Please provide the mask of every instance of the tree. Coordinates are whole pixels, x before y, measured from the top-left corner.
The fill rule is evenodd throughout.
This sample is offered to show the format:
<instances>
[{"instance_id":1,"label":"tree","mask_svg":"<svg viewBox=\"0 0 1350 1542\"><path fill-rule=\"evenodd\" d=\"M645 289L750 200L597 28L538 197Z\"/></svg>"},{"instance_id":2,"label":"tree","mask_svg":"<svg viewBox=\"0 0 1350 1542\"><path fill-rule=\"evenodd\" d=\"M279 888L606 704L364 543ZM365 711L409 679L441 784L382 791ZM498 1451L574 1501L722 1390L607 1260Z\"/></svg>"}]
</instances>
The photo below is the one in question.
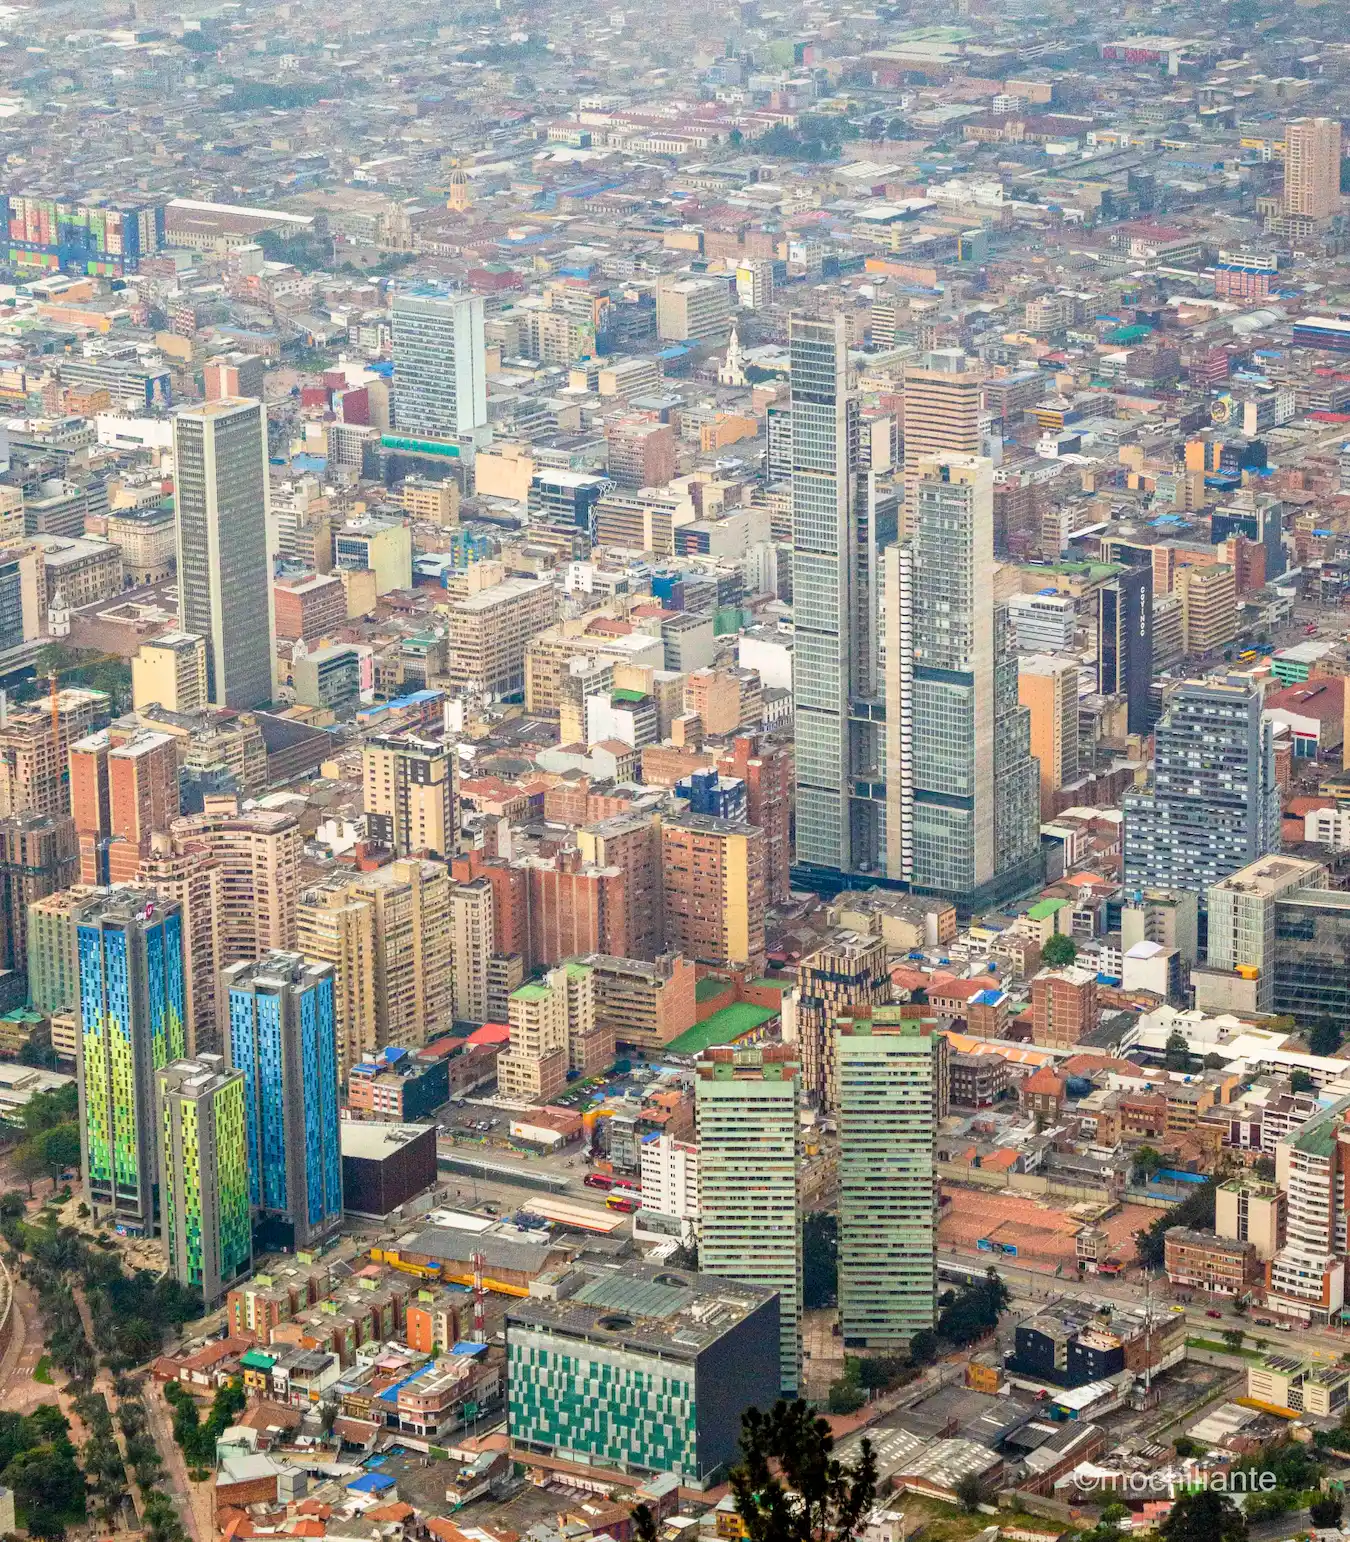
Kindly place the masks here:
<instances>
[{"instance_id":1,"label":"tree","mask_svg":"<svg viewBox=\"0 0 1350 1542\"><path fill-rule=\"evenodd\" d=\"M1313 1526L1322 1529L1339 1527L1343 1509L1343 1503L1340 1495L1329 1493L1320 1496L1309 1505L1309 1513Z\"/></svg>"},{"instance_id":2,"label":"tree","mask_svg":"<svg viewBox=\"0 0 1350 1542\"><path fill-rule=\"evenodd\" d=\"M1153 1147L1145 1145L1140 1147L1135 1156L1132 1173L1133 1181L1137 1184L1146 1183L1150 1177L1162 1168L1164 1164L1161 1154Z\"/></svg>"},{"instance_id":3,"label":"tree","mask_svg":"<svg viewBox=\"0 0 1350 1542\"><path fill-rule=\"evenodd\" d=\"M973 1473L965 1473L957 1482L954 1489L955 1496L963 1511L970 1514L975 1513L984 1501L984 1489L977 1475Z\"/></svg>"},{"instance_id":4,"label":"tree","mask_svg":"<svg viewBox=\"0 0 1350 1542\"><path fill-rule=\"evenodd\" d=\"M1228 1496L1214 1488L1179 1494L1171 1511L1158 1529L1165 1542L1246 1542L1247 1521Z\"/></svg>"},{"instance_id":5,"label":"tree","mask_svg":"<svg viewBox=\"0 0 1350 1542\"><path fill-rule=\"evenodd\" d=\"M1317 1024L1313 1029L1309 1039L1309 1045L1311 1053L1322 1056L1332 1056L1340 1046L1342 1035L1341 1027L1335 1022L1324 1021Z\"/></svg>"},{"instance_id":6,"label":"tree","mask_svg":"<svg viewBox=\"0 0 1350 1542\"><path fill-rule=\"evenodd\" d=\"M1290 1074L1290 1089L1295 1093L1316 1092L1316 1083L1310 1074L1302 1068L1297 1068Z\"/></svg>"},{"instance_id":7,"label":"tree","mask_svg":"<svg viewBox=\"0 0 1350 1542\"><path fill-rule=\"evenodd\" d=\"M1174 1439L1173 1444L1174 1450L1178 1458L1184 1459L1197 1456L1202 1449L1197 1441L1188 1436L1182 1435Z\"/></svg>"},{"instance_id":8,"label":"tree","mask_svg":"<svg viewBox=\"0 0 1350 1542\"><path fill-rule=\"evenodd\" d=\"M729 1475L736 1508L750 1542L852 1542L871 1507L876 1492L877 1462L870 1441L863 1440L857 1461L846 1465L833 1456L833 1439L826 1420L814 1416L806 1402L779 1400L767 1415L752 1407L743 1414L741 1441L743 1459Z\"/></svg>"},{"instance_id":9,"label":"tree","mask_svg":"<svg viewBox=\"0 0 1350 1542\"><path fill-rule=\"evenodd\" d=\"M1167 1038L1164 1054L1164 1065L1167 1070L1183 1072L1190 1070L1191 1058L1188 1042L1183 1034L1178 1030L1174 1030Z\"/></svg>"},{"instance_id":10,"label":"tree","mask_svg":"<svg viewBox=\"0 0 1350 1542\"><path fill-rule=\"evenodd\" d=\"M838 1274L838 1224L836 1215L828 1212L813 1212L806 1216L803 1226L803 1305L808 1311L833 1305L837 1298Z\"/></svg>"},{"instance_id":11,"label":"tree","mask_svg":"<svg viewBox=\"0 0 1350 1542\"><path fill-rule=\"evenodd\" d=\"M1054 933L1041 947L1041 964L1048 968L1064 968L1072 964L1078 951L1076 943L1072 937L1061 933Z\"/></svg>"},{"instance_id":12,"label":"tree","mask_svg":"<svg viewBox=\"0 0 1350 1542\"><path fill-rule=\"evenodd\" d=\"M983 1279L954 1292L945 1293L938 1323L938 1333L953 1344L964 1345L982 1337L997 1326L999 1316L1010 1302L1011 1298L1006 1286L992 1266Z\"/></svg>"},{"instance_id":13,"label":"tree","mask_svg":"<svg viewBox=\"0 0 1350 1542\"><path fill-rule=\"evenodd\" d=\"M1229 1349L1235 1352L1241 1349L1245 1336L1245 1332L1242 1328L1225 1329L1222 1336L1225 1344Z\"/></svg>"},{"instance_id":14,"label":"tree","mask_svg":"<svg viewBox=\"0 0 1350 1542\"><path fill-rule=\"evenodd\" d=\"M920 1367L931 1363L937 1358L939 1346L936 1335L927 1330L920 1330L911 1338L909 1352L911 1366Z\"/></svg>"},{"instance_id":15,"label":"tree","mask_svg":"<svg viewBox=\"0 0 1350 1542\"><path fill-rule=\"evenodd\" d=\"M1205 1183L1191 1186L1195 1190L1178 1204L1165 1211L1146 1229L1135 1233L1136 1253L1140 1263L1147 1268L1161 1268L1164 1262L1165 1234L1170 1227L1179 1226L1194 1230L1212 1231L1214 1226L1217 1179L1211 1176Z\"/></svg>"},{"instance_id":16,"label":"tree","mask_svg":"<svg viewBox=\"0 0 1350 1542\"><path fill-rule=\"evenodd\" d=\"M1257 1159L1253 1166L1253 1172L1256 1177L1264 1181L1274 1181L1276 1174L1276 1166L1273 1157L1263 1155Z\"/></svg>"},{"instance_id":17,"label":"tree","mask_svg":"<svg viewBox=\"0 0 1350 1542\"><path fill-rule=\"evenodd\" d=\"M64 1170L79 1167L81 1159L81 1143L77 1125L73 1121L55 1125L41 1132L34 1141L45 1169L55 1185Z\"/></svg>"},{"instance_id":18,"label":"tree","mask_svg":"<svg viewBox=\"0 0 1350 1542\"><path fill-rule=\"evenodd\" d=\"M23 1516L30 1536L51 1539L64 1538L67 1521L83 1520L85 1509L85 1480L76 1463L68 1440L61 1445L49 1444L34 1447L15 1457L4 1470L3 1483L14 1491L16 1506Z\"/></svg>"}]
</instances>

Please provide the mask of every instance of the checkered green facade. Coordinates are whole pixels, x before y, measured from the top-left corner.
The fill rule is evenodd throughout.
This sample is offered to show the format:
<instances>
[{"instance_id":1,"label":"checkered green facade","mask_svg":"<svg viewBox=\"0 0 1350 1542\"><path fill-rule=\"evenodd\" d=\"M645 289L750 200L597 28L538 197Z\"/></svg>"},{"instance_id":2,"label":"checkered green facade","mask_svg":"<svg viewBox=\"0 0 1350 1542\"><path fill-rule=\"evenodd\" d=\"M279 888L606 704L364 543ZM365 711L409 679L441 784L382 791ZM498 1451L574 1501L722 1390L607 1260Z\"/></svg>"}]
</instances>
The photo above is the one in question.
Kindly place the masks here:
<instances>
[{"instance_id":1,"label":"checkered green facade","mask_svg":"<svg viewBox=\"0 0 1350 1542\"><path fill-rule=\"evenodd\" d=\"M547 1447L561 1458L573 1454L588 1463L673 1473L692 1481L698 1478L695 1366L681 1367L665 1359L512 1326L508 1346L510 1436L518 1445Z\"/></svg>"}]
</instances>

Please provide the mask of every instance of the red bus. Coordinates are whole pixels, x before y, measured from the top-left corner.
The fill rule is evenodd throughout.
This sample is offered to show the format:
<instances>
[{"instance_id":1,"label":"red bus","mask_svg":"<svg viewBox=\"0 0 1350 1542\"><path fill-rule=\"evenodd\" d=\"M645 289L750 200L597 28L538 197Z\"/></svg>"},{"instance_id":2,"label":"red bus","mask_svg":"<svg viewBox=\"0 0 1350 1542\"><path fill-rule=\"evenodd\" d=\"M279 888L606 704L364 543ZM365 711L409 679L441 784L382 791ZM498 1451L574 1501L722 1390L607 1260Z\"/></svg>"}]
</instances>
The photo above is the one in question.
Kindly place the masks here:
<instances>
[{"instance_id":1,"label":"red bus","mask_svg":"<svg viewBox=\"0 0 1350 1542\"><path fill-rule=\"evenodd\" d=\"M608 1208L624 1213L632 1213L639 1208L640 1200L635 1195L626 1193L611 1193L605 1201Z\"/></svg>"},{"instance_id":2,"label":"red bus","mask_svg":"<svg viewBox=\"0 0 1350 1542\"><path fill-rule=\"evenodd\" d=\"M612 1186L612 1179L606 1175L598 1173L587 1173L583 1180L585 1186L597 1189L609 1190Z\"/></svg>"},{"instance_id":3,"label":"red bus","mask_svg":"<svg viewBox=\"0 0 1350 1542\"><path fill-rule=\"evenodd\" d=\"M610 1184L613 1190L620 1192L640 1195L641 1189L640 1182L622 1177L616 1177L610 1180Z\"/></svg>"}]
</instances>

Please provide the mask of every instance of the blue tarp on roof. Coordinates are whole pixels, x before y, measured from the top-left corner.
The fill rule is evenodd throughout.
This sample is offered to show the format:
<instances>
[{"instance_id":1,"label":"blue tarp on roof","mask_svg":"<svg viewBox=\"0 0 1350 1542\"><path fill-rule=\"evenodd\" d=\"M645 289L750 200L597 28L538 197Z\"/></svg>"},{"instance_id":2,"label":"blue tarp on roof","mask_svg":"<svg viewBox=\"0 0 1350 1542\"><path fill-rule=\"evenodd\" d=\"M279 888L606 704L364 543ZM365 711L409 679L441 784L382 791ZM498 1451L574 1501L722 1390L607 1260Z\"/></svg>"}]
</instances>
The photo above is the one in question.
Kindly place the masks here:
<instances>
[{"instance_id":1,"label":"blue tarp on roof","mask_svg":"<svg viewBox=\"0 0 1350 1542\"><path fill-rule=\"evenodd\" d=\"M374 1494L383 1493L395 1486L395 1478L389 1474L377 1472L367 1472L347 1483L346 1487L349 1491Z\"/></svg>"}]
</instances>

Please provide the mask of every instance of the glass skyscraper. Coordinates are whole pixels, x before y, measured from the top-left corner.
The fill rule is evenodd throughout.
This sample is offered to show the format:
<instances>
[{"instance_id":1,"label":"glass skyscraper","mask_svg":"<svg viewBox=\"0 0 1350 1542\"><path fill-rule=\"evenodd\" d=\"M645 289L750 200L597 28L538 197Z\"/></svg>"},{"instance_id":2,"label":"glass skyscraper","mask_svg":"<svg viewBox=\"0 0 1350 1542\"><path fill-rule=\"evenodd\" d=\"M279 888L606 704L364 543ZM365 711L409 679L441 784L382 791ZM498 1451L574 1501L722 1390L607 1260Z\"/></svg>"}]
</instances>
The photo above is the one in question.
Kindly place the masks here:
<instances>
[{"instance_id":1,"label":"glass skyscraper","mask_svg":"<svg viewBox=\"0 0 1350 1542\"><path fill-rule=\"evenodd\" d=\"M309 963L299 954L275 951L254 962L239 962L223 971L229 1016L228 1061L243 1076L249 1196L257 1217L260 1247L304 1249L333 1231L342 1220L342 1196L334 974L333 965Z\"/></svg>"},{"instance_id":2,"label":"glass skyscraper","mask_svg":"<svg viewBox=\"0 0 1350 1542\"><path fill-rule=\"evenodd\" d=\"M849 384L846 319L819 321L793 316L789 325L794 636L793 702L796 767L796 857L801 864L842 873L879 871L885 846L884 710L877 681L878 552L875 482L859 465L859 401Z\"/></svg>"},{"instance_id":3,"label":"glass skyscraper","mask_svg":"<svg viewBox=\"0 0 1350 1542\"><path fill-rule=\"evenodd\" d=\"M88 1200L95 1213L136 1234L151 1234L157 1218L157 1170L155 1112L155 1072L185 1054L185 986L182 915L177 902L161 903L153 891L118 888L80 914L76 932L79 985L80 1051L77 1066L83 1166Z\"/></svg>"},{"instance_id":4,"label":"glass skyscraper","mask_svg":"<svg viewBox=\"0 0 1350 1542\"><path fill-rule=\"evenodd\" d=\"M394 413L398 434L436 439L454 439L472 435L487 424L486 360L483 299L479 296L409 293L396 296L392 306L392 334L395 390Z\"/></svg>"},{"instance_id":5,"label":"glass skyscraper","mask_svg":"<svg viewBox=\"0 0 1350 1542\"><path fill-rule=\"evenodd\" d=\"M1126 889L1171 888L1204 894L1211 885L1279 848L1280 811L1271 724L1263 720L1260 686L1242 677L1185 681L1169 693L1156 729L1153 788L1146 792L1127 792L1124 797L1123 874Z\"/></svg>"},{"instance_id":6,"label":"glass skyscraper","mask_svg":"<svg viewBox=\"0 0 1350 1542\"><path fill-rule=\"evenodd\" d=\"M1018 701L1017 660L1007 609L995 601L992 461L954 452L917 460L913 534L886 553L887 758L889 763L888 874L920 891L950 895L960 907L976 911L1039 883L1039 771L1030 751L1030 713Z\"/></svg>"},{"instance_id":7,"label":"glass skyscraper","mask_svg":"<svg viewBox=\"0 0 1350 1542\"><path fill-rule=\"evenodd\" d=\"M245 1131L244 1079L241 1073L229 1070L221 1056L209 1054L171 1062L157 1073L160 1117L159 1164L163 1230L170 1272L181 1284L199 1290L208 1309L218 1302L230 1285L250 1271L253 1261Z\"/></svg>"}]
</instances>

